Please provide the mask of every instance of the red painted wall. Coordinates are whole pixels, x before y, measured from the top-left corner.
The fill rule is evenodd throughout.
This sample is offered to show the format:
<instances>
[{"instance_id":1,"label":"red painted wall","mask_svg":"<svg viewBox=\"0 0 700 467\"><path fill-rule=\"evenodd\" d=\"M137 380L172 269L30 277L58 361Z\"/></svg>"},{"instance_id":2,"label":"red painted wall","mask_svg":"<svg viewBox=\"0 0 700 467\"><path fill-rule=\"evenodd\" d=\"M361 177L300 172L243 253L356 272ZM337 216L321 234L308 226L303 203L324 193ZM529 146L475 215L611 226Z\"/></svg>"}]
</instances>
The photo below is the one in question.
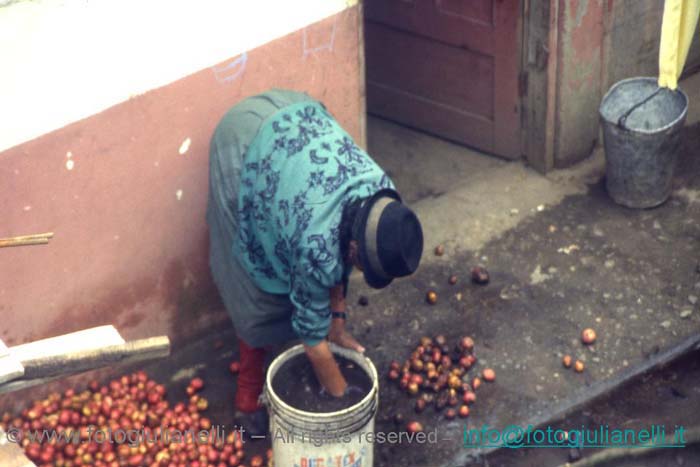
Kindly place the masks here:
<instances>
[{"instance_id":1,"label":"red painted wall","mask_svg":"<svg viewBox=\"0 0 700 467\"><path fill-rule=\"evenodd\" d=\"M355 7L256 49L115 106L103 112L0 153L0 237L52 231L56 233L49 245L0 249L0 338L12 345L102 324L114 323L127 339L166 334L177 344L226 319L209 275L205 215L208 179L208 147L213 128L228 108L243 98L276 86L304 91L321 100L355 138L363 139L364 88L361 63L359 7ZM178 150L188 137L192 142L184 156Z\"/></svg>"}]
</instances>

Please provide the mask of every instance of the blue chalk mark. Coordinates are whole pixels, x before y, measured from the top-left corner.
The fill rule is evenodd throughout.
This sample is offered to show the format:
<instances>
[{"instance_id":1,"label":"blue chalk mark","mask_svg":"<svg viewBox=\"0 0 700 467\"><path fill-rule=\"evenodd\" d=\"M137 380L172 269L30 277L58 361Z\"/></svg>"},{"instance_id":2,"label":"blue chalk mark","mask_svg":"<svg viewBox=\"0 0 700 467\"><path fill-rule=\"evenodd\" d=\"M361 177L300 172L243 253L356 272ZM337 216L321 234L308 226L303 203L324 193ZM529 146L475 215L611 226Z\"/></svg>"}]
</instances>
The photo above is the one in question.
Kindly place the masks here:
<instances>
[{"instance_id":1,"label":"blue chalk mark","mask_svg":"<svg viewBox=\"0 0 700 467\"><path fill-rule=\"evenodd\" d=\"M335 18L331 31L329 40L325 43L314 47L309 47L308 42L307 36L307 32L308 28L303 28L303 58L305 58L309 55L320 51L327 50L332 52L334 47L334 42L336 33L337 25L337 18Z\"/></svg>"},{"instance_id":2,"label":"blue chalk mark","mask_svg":"<svg viewBox=\"0 0 700 467\"><path fill-rule=\"evenodd\" d=\"M221 83L225 83L234 81L242 75L246 68L248 57L247 51L229 63L219 67L212 67L217 81Z\"/></svg>"}]
</instances>

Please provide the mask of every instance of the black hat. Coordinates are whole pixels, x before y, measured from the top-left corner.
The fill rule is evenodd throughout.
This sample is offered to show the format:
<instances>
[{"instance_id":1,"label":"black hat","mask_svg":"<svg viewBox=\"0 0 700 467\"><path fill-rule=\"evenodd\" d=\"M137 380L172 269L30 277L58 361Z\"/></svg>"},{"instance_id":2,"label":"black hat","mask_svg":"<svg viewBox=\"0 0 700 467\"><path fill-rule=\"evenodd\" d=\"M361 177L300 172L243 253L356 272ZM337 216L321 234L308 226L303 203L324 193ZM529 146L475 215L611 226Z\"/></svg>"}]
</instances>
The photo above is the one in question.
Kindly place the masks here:
<instances>
[{"instance_id":1,"label":"black hat","mask_svg":"<svg viewBox=\"0 0 700 467\"><path fill-rule=\"evenodd\" d=\"M367 284L376 289L384 288L391 283L394 278L407 276L415 272L418 267L423 252L423 236L421 224L414 212L403 204L397 192L390 189L383 189L364 201L358 212L353 225L352 238L358 241L359 251L359 258Z\"/></svg>"}]
</instances>

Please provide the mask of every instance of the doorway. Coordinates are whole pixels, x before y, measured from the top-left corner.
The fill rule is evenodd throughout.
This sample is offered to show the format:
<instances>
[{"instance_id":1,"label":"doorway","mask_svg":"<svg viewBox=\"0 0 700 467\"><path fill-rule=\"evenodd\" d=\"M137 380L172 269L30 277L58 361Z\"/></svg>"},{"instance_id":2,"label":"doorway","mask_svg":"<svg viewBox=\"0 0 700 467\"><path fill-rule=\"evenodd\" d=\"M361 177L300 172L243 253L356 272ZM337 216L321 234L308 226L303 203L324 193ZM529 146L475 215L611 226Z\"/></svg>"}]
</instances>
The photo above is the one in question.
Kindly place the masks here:
<instances>
[{"instance_id":1,"label":"doorway","mask_svg":"<svg viewBox=\"0 0 700 467\"><path fill-rule=\"evenodd\" d=\"M509 159L521 158L521 107L519 74L521 59L521 0L372 0L365 2L365 34L367 85L367 108L370 113L443 138Z\"/></svg>"}]
</instances>

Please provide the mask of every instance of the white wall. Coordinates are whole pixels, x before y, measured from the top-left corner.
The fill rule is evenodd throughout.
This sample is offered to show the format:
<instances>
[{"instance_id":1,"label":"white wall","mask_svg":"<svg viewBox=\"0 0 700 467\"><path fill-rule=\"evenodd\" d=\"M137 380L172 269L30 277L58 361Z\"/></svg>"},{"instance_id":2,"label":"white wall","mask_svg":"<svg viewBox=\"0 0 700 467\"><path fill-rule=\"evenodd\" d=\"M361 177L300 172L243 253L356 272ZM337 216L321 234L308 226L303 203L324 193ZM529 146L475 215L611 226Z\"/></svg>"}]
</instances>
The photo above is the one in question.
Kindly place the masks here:
<instances>
[{"instance_id":1,"label":"white wall","mask_svg":"<svg viewBox=\"0 0 700 467\"><path fill-rule=\"evenodd\" d=\"M101 111L125 100L236 56L356 4L357 0L130 0L0 0L0 152L63 126ZM246 64L243 54L239 64Z\"/></svg>"}]
</instances>

